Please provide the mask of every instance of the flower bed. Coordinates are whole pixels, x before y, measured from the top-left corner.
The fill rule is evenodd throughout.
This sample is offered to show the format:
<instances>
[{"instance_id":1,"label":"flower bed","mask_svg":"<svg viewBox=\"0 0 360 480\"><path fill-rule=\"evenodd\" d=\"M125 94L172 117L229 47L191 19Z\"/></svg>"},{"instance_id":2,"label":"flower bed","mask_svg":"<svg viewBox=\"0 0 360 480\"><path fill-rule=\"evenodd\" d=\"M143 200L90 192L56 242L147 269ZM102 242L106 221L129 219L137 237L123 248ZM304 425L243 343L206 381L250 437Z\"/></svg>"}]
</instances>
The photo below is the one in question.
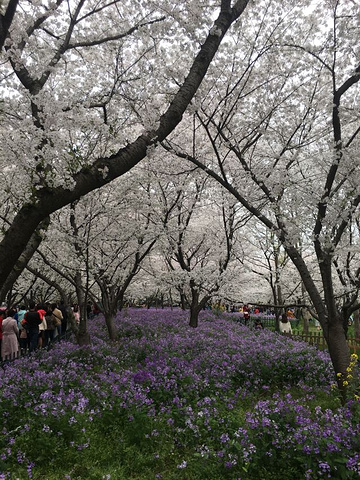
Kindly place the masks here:
<instances>
[{"instance_id":1,"label":"flower bed","mask_svg":"<svg viewBox=\"0 0 360 480\"><path fill-rule=\"evenodd\" d=\"M360 433L358 405L354 399L346 408L341 408L332 392L333 372L328 355L302 342L292 340L265 330L255 332L240 324L217 318L208 312L202 312L199 329L190 329L185 311L131 309L117 316L118 340L109 344L103 317L97 317L88 323L93 345L81 348L69 342L58 343L50 352L41 351L6 366L0 389L0 410L3 421L0 460L0 479L130 479L205 479L306 478L358 478L360 473Z\"/></svg>"}]
</instances>

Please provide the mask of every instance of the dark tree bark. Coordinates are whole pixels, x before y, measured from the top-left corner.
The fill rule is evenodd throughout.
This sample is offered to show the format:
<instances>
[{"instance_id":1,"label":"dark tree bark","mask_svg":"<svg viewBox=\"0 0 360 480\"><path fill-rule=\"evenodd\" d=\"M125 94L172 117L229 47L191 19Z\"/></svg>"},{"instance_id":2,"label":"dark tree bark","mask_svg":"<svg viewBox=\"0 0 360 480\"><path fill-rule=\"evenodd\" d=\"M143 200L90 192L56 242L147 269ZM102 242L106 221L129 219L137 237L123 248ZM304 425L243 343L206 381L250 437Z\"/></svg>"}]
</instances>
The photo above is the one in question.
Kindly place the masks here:
<instances>
[{"instance_id":1,"label":"dark tree bark","mask_svg":"<svg viewBox=\"0 0 360 480\"><path fill-rule=\"evenodd\" d=\"M10 0L6 9L6 11L4 15L0 15L0 49L2 49L9 32L13 19L15 15L19 0Z\"/></svg>"},{"instance_id":2,"label":"dark tree bark","mask_svg":"<svg viewBox=\"0 0 360 480\"><path fill-rule=\"evenodd\" d=\"M211 297L211 295L206 295L200 300L199 290L194 284L191 288L191 293L190 314L189 326L193 328L197 328L199 320L199 314Z\"/></svg>"},{"instance_id":3,"label":"dark tree bark","mask_svg":"<svg viewBox=\"0 0 360 480\"><path fill-rule=\"evenodd\" d=\"M41 271L37 269L27 266L26 269L36 277L41 279L42 280L48 285L53 288L58 292L61 299L64 299L65 303L67 303L67 297L66 293L62 287L55 281L51 279L45 274Z\"/></svg>"},{"instance_id":4,"label":"dark tree bark","mask_svg":"<svg viewBox=\"0 0 360 480\"><path fill-rule=\"evenodd\" d=\"M6 279L0 291L0 302L3 302L5 299L8 291L10 291L12 287L23 271L26 267L39 246L42 240L41 230L46 230L50 222L50 218L48 216L44 221L40 223L38 227L33 233L23 252L17 260L11 272Z\"/></svg>"},{"instance_id":5,"label":"dark tree bark","mask_svg":"<svg viewBox=\"0 0 360 480\"><path fill-rule=\"evenodd\" d=\"M114 319L116 314L116 310L111 312L107 311L105 315L104 313L105 321L108 330L109 338L111 341L115 341L117 337L117 331L115 327Z\"/></svg>"}]
</instances>

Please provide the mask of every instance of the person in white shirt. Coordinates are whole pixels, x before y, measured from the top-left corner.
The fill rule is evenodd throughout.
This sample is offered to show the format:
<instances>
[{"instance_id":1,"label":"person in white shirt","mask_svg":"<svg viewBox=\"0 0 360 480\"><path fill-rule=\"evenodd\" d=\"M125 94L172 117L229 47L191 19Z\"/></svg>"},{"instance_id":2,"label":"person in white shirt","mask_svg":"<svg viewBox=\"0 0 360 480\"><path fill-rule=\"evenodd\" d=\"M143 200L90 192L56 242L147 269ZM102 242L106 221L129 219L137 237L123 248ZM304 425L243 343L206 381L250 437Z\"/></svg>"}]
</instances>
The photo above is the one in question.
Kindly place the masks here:
<instances>
[{"instance_id":1,"label":"person in white shirt","mask_svg":"<svg viewBox=\"0 0 360 480\"><path fill-rule=\"evenodd\" d=\"M287 317L287 315L286 313L282 314L279 324L280 332L281 333L287 333L292 334L292 329L291 324Z\"/></svg>"}]
</instances>

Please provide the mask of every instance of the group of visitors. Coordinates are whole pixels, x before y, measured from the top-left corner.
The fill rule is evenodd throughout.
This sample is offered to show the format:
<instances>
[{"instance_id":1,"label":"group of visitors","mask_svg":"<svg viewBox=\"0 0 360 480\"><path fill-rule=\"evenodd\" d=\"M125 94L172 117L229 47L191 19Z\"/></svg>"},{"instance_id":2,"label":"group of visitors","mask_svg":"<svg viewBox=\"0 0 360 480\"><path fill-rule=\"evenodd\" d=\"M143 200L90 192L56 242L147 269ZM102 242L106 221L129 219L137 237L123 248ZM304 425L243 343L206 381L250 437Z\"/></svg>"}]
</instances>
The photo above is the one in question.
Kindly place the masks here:
<instances>
[{"instance_id":1,"label":"group of visitors","mask_svg":"<svg viewBox=\"0 0 360 480\"><path fill-rule=\"evenodd\" d=\"M30 300L28 309L24 306L17 308L13 307L0 309L0 352L2 361L14 358L27 351L32 352L39 348L47 347L53 341L55 337L64 335L67 329L67 311L64 304L48 303L41 305Z\"/></svg>"},{"instance_id":2,"label":"group of visitors","mask_svg":"<svg viewBox=\"0 0 360 480\"><path fill-rule=\"evenodd\" d=\"M235 313L239 312L244 314L247 312L252 315L256 315L260 314L264 315L269 316L275 315L275 310L267 307L252 305L254 306L250 306L247 304L240 305L230 304L225 304L224 309L229 313Z\"/></svg>"}]
</instances>

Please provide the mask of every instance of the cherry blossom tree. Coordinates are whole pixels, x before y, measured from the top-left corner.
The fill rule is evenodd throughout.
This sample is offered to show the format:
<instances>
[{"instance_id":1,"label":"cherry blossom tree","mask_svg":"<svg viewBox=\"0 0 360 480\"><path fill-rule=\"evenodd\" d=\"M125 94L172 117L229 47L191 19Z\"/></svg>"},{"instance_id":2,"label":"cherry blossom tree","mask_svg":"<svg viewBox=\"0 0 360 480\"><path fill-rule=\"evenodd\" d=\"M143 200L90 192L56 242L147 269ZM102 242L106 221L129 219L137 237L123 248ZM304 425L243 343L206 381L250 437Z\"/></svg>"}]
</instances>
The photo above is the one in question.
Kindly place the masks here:
<instances>
[{"instance_id":1,"label":"cherry blossom tree","mask_svg":"<svg viewBox=\"0 0 360 480\"><path fill-rule=\"evenodd\" d=\"M158 193L159 215L163 223L164 236L160 241L161 247L160 252L164 262L162 274L158 275L162 283L177 290L179 294L183 308L188 307L190 311L189 326L197 328L199 312L206 306L208 302L217 296L226 282L228 268L232 261L233 249L237 237L237 233L244 223L244 219L239 213L239 209L235 202L228 203L228 196L218 192L209 192L206 187L207 181L191 172L173 174L168 182L160 183L157 189Z\"/></svg>"},{"instance_id":2,"label":"cherry blossom tree","mask_svg":"<svg viewBox=\"0 0 360 480\"><path fill-rule=\"evenodd\" d=\"M273 306L278 318L284 310L285 306L296 303L296 299L301 291L301 282L296 270L290 263L290 259L275 234L256 222L252 228L248 228L247 235L245 236L244 247L250 251L250 255L244 255L241 261L245 269L254 273L258 278L263 279L268 283L271 291L271 298L267 297L268 304ZM264 303L265 298L261 299Z\"/></svg>"},{"instance_id":3,"label":"cherry blossom tree","mask_svg":"<svg viewBox=\"0 0 360 480\"><path fill-rule=\"evenodd\" d=\"M2 119L0 131L0 159L3 182L1 216L4 226L0 248L0 286L4 283L41 222L51 214L97 188L109 183L131 169L176 128L199 87L226 33L247 7L248 0L199 2L195 0L177 3L165 1L147 2L77 0L71 3L58 0L54 2L10 1L1 18L0 39L3 43L0 79L2 90Z\"/></svg>"},{"instance_id":4,"label":"cherry blossom tree","mask_svg":"<svg viewBox=\"0 0 360 480\"><path fill-rule=\"evenodd\" d=\"M110 339L114 340L116 336L114 316L123 305L125 292L139 271L142 262L154 246L158 236L150 219L151 211L144 199L146 195L137 176L133 175L126 183L105 187L61 210L53 221L45 239L31 261L31 265L37 264L37 269L28 267L50 285L68 284L66 290L72 292L72 303L77 303L80 308L80 324L74 328L79 344L87 344L90 340L88 333L86 307L89 300L97 304L104 315ZM65 293L58 287L61 297L69 301Z\"/></svg>"},{"instance_id":5,"label":"cherry blossom tree","mask_svg":"<svg viewBox=\"0 0 360 480\"><path fill-rule=\"evenodd\" d=\"M176 136L172 137L171 148L208 174L225 188L266 227L276 235L298 272L314 307L324 333L336 373L345 374L349 361L349 351L346 340L347 316L360 307L355 297L345 312L339 304L336 293L337 277L334 268L334 259L340 266L339 257L346 259L349 252L359 248L358 234L349 241L348 229L359 217L359 121L357 99L359 91L360 66L357 46L359 6L354 2L266 2L262 3L255 17L242 16L241 35L232 37L232 60L214 66L213 78L217 78L217 82L203 84L196 110L197 120L208 139L208 146L195 156L191 149L184 149ZM358 263L351 262L352 276L358 281L359 276ZM316 258L315 273L305 257ZM302 238L309 239L307 249L300 248ZM317 277L321 279L320 288L316 281ZM193 120L189 118L189 130Z\"/></svg>"}]
</instances>

